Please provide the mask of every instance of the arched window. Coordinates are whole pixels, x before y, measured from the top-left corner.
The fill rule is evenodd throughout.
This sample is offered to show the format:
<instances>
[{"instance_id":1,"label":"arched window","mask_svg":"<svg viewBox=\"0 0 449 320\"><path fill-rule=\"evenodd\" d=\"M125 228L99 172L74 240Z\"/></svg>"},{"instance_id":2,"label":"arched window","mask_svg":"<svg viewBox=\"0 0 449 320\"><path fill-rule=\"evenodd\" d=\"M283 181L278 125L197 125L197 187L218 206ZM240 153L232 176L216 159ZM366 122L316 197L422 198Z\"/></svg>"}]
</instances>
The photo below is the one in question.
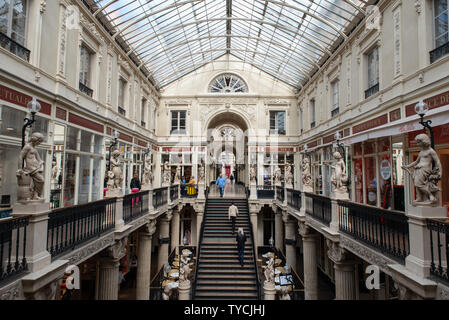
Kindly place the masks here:
<instances>
[{"instance_id":1,"label":"arched window","mask_svg":"<svg viewBox=\"0 0 449 320\"><path fill-rule=\"evenodd\" d=\"M240 93L247 92L248 88L244 80L237 76L229 73L225 73L220 75L213 79L209 86L209 92L216 93L234 93L238 92Z\"/></svg>"}]
</instances>

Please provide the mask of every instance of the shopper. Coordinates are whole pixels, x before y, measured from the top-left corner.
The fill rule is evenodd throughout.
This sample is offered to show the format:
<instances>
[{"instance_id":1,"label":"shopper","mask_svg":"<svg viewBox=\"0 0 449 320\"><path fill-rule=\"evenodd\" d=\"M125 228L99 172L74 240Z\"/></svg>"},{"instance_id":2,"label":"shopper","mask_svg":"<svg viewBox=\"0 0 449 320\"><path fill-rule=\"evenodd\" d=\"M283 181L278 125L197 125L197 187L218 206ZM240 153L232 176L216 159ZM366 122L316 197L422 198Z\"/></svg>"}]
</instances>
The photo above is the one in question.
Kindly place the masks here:
<instances>
[{"instance_id":1,"label":"shopper","mask_svg":"<svg viewBox=\"0 0 449 320\"><path fill-rule=\"evenodd\" d=\"M139 192L141 188L141 183L138 177L138 174L136 173L134 173L133 177L130 183L131 193Z\"/></svg>"},{"instance_id":2,"label":"shopper","mask_svg":"<svg viewBox=\"0 0 449 320\"><path fill-rule=\"evenodd\" d=\"M223 177L223 174L220 174L219 178L216 180L216 184L218 187L220 192L220 196L223 197L224 195L224 189L226 185L226 178Z\"/></svg>"},{"instance_id":3,"label":"shopper","mask_svg":"<svg viewBox=\"0 0 449 320\"><path fill-rule=\"evenodd\" d=\"M246 235L244 233L243 228L239 227L238 232L236 237L238 253L238 258L242 267L244 266L244 251L246 239Z\"/></svg>"},{"instance_id":4,"label":"shopper","mask_svg":"<svg viewBox=\"0 0 449 320\"><path fill-rule=\"evenodd\" d=\"M234 204L234 202L232 202L232 203L228 210L228 220L232 220L232 233L235 234L235 224L236 218L238 215L238 209Z\"/></svg>"}]
</instances>

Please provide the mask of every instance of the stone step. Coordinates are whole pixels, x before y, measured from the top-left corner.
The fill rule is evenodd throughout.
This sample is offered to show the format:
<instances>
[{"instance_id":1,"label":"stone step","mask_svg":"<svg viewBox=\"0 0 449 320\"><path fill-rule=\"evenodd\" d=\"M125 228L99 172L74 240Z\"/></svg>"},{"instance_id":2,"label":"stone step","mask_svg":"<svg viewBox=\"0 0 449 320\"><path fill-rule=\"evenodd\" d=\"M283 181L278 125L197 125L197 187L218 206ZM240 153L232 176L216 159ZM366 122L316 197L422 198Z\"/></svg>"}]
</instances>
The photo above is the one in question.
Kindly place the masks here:
<instances>
[{"instance_id":1,"label":"stone step","mask_svg":"<svg viewBox=\"0 0 449 320\"><path fill-rule=\"evenodd\" d=\"M255 272L254 269L254 264L250 264L242 266L238 265L233 266L235 265L214 264L210 264L204 265L201 263L199 263L198 268L198 272L204 271L205 272L210 270L210 271L222 273L234 272L239 273L244 273L247 271L251 272Z\"/></svg>"},{"instance_id":2,"label":"stone step","mask_svg":"<svg viewBox=\"0 0 449 320\"><path fill-rule=\"evenodd\" d=\"M202 287L209 286L218 286L216 285L225 286L232 286L236 284L238 284L244 286L257 286L257 281L253 279L243 280L236 280L232 278L230 279L198 279L197 282L197 286L204 286ZM228 281L232 279L232 282Z\"/></svg>"},{"instance_id":3,"label":"stone step","mask_svg":"<svg viewBox=\"0 0 449 320\"><path fill-rule=\"evenodd\" d=\"M232 291L236 293L257 293L257 287L254 283L253 285L247 285L239 286L235 285L233 286L222 286L212 285L202 286L198 285L196 289L196 293L199 293L204 291L213 294L216 292L220 292L220 293Z\"/></svg>"},{"instance_id":4,"label":"stone step","mask_svg":"<svg viewBox=\"0 0 449 320\"><path fill-rule=\"evenodd\" d=\"M195 299L197 300L201 300L201 298L209 300L218 300L219 298L227 300L230 299L234 300L237 299L242 299L257 300L257 293L253 293L225 292L214 292L213 294L206 292L199 292L195 294Z\"/></svg>"},{"instance_id":5,"label":"stone step","mask_svg":"<svg viewBox=\"0 0 449 320\"><path fill-rule=\"evenodd\" d=\"M254 275L252 274L216 274L216 275L212 277L208 274L207 273L203 274L198 273L197 278L199 282L200 278L201 280L220 281L233 280L237 281L246 280L252 280L256 281Z\"/></svg>"}]
</instances>

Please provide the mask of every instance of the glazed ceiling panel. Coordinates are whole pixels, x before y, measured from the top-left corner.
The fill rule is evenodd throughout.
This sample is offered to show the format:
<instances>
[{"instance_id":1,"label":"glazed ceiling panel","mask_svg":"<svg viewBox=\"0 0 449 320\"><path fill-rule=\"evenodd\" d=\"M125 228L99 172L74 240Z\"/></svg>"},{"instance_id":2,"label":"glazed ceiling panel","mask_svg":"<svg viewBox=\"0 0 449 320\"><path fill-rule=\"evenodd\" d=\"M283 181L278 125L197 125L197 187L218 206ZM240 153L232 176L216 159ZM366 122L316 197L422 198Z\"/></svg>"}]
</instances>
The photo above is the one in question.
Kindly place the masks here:
<instances>
[{"instance_id":1,"label":"glazed ceiling panel","mask_svg":"<svg viewBox=\"0 0 449 320\"><path fill-rule=\"evenodd\" d=\"M90 0L94 14L99 18L106 18L112 27L113 36L125 42L127 47L127 55L137 55L141 67L145 66L154 80L162 87L214 60L225 54L229 53L246 62L293 86L297 87L306 82L319 66L346 37L353 25L363 18L368 1L352 0L154 0Z\"/></svg>"}]
</instances>

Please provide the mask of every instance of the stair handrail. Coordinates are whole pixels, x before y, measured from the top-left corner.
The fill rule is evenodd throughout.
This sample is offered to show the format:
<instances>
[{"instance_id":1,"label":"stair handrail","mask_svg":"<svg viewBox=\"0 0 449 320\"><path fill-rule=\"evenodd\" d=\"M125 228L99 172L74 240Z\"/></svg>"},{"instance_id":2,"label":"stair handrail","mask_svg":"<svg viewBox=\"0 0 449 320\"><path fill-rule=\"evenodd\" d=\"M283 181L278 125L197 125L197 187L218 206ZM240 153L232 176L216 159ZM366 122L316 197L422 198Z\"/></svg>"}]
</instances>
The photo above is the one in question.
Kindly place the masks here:
<instances>
[{"instance_id":1,"label":"stair handrail","mask_svg":"<svg viewBox=\"0 0 449 320\"><path fill-rule=\"evenodd\" d=\"M191 287L191 297L193 300L196 294L197 284L197 280L199 265L199 260L201 249L201 245L203 238L204 229L205 219L207 212L207 205L209 200L208 195L207 193L206 195L206 199L205 206L202 223L201 222L200 234L198 238L197 250L196 254L195 269L193 283Z\"/></svg>"},{"instance_id":2,"label":"stair handrail","mask_svg":"<svg viewBox=\"0 0 449 320\"><path fill-rule=\"evenodd\" d=\"M257 282L256 280L257 286L257 292L258 300L261 300L261 294L260 290L261 288L261 284L259 281L260 278L259 271L257 264L257 256L255 250L255 240L252 223L250 217L248 201L248 197L245 202L248 210L247 218L249 223L250 233L252 237L252 244L253 258L253 262L256 272Z\"/></svg>"}]
</instances>

